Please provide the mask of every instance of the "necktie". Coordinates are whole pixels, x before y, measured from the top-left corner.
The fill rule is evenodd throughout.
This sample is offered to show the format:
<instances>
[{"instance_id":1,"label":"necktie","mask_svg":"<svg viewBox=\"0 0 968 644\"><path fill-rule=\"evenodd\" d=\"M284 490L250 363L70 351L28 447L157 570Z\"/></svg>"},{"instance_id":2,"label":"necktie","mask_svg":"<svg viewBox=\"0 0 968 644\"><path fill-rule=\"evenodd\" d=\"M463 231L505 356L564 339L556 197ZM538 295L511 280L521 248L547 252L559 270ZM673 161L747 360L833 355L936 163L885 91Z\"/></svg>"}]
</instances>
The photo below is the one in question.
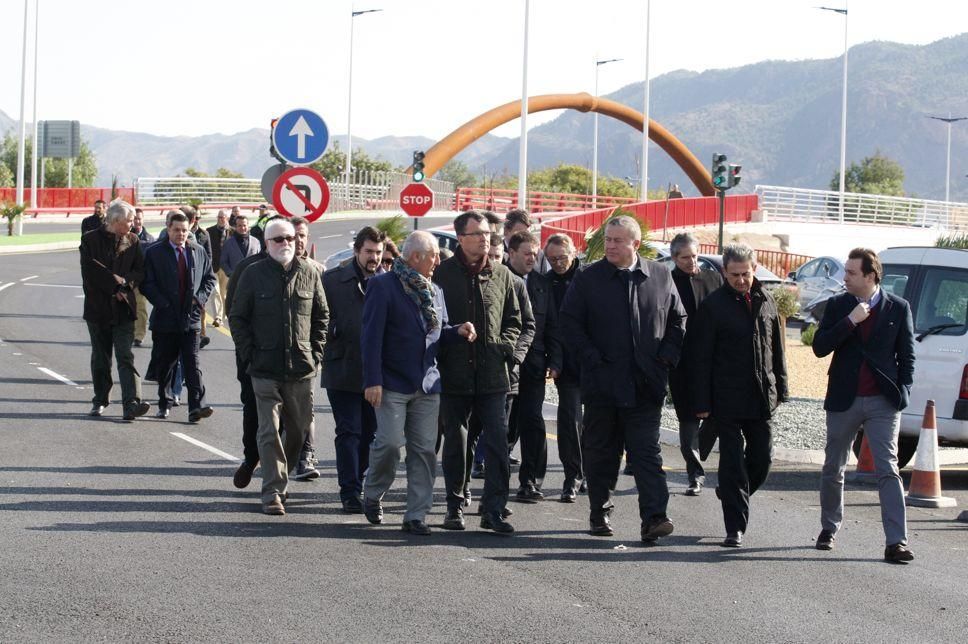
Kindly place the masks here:
<instances>
[{"instance_id":1,"label":"necktie","mask_svg":"<svg viewBox=\"0 0 968 644\"><path fill-rule=\"evenodd\" d=\"M177 263L179 294L179 304L183 306L187 288L187 263L183 248L179 247L177 250Z\"/></svg>"},{"instance_id":2,"label":"necktie","mask_svg":"<svg viewBox=\"0 0 968 644\"><path fill-rule=\"evenodd\" d=\"M751 295L748 291L744 295L744 299L749 313L752 313L752 306Z\"/></svg>"}]
</instances>

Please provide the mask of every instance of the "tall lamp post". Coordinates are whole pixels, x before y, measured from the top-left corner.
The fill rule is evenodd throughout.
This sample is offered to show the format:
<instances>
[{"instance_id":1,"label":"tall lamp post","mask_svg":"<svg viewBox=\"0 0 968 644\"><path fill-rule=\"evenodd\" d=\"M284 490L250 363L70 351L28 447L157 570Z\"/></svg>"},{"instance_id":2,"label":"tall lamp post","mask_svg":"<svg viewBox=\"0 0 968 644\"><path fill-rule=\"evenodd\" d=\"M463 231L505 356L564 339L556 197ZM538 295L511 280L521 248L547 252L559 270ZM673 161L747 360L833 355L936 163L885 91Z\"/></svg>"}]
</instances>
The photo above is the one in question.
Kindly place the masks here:
<instances>
[{"instance_id":1,"label":"tall lamp post","mask_svg":"<svg viewBox=\"0 0 968 644\"><path fill-rule=\"evenodd\" d=\"M648 155L650 108L650 89L649 70L650 48L650 0L646 0L645 49L644 99L643 116L642 147L641 177L640 184L641 198L642 202L646 202L648 198L647 194L648 174Z\"/></svg>"},{"instance_id":2,"label":"tall lamp post","mask_svg":"<svg viewBox=\"0 0 968 644\"><path fill-rule=\"evenodd\" d=\"M32 144L31 167L31 208L37 208L37 180L38 158L41 151L38 139L37 100L38 76L39 21L39 6L40 0L35 0L35 33L33 91L33 127ZM21 222L18 226L22 224L22 217L17 221Z\"/></svg>"},{"instance_id":3,"label":"tall lamp post","mask_svg":"<svg viewBox=\"0 0 968 644\"><path fill-rule=\"evenodd\" d=\"M598 128L599 116L597 110L594 114L593 155L592 180L592 207L597 208L597 191L598 169ZM599 70L602 65L623 60L619 58L600 60L596 59L595 64L595 97L598 98L599 92Z\"/></svg>"},{"instance_id":4,"label":"tall lamp post","mask_svg":"<svg viewBox=\"0 0 968 644\"><path fill-rule=\"evenodd\" d=\"M353 46L355 18L360 15L382 11L382 9L368 9L366 10L356 10L351 12L351 22L349 48L349 73L347 99L348 99L347 118L347 148L345 156L345 195L347 208L350 200L350 184L352 149L352 132L351 127L353 60Z\"/></svg>"},{"instance_id":5,"label":"tall lamp post","mask_svg":"<svg viewBox=\"0 0 968 644\"><path fill-rule=\"evenodd\" d=\"M835 12L844 16L844 45L843 66L842 99L841 130L839 186L839 208L838 219L839 223L844 223L845 175L846 147L847 109L847 81L848 59L848 15L847 0L844 0L844 8L818 7L818 9Z\"/></svg>"},{"instance_id":6,"label":"tall lamp post","mask_svg":"<svg viewBox=\"0 0 968 644\"><path fill-rule=\"evenodd\" d=\"M927 118L947 123L946 173L945 186L945 203L950 202L950 173L951 151L951 138L952 124L959 121L968 120L967 116L959 117L952 117L950 111L947 117L928 116Z\"/></svg>"},{"instance_id":7,"label":"tall lamp post","mask_svg":"<svg viewBox=\"0 0 968 644\"><path fill-rule=\"evenodd\" d=\"M28 13L28 0L24 0L24 22L22 56L22 67L20 113L20 132L18 145L16 187L16 202L19 206L24 204L24 178L25 144L26 132L25 109L27 62Z\"/></svg>"},{"instance_id":8,"label":"tall lamp post","mask_svg":"<svg viewBox=\"0 0 968 644\"><path fill-rule=\"evenodd\" d=\"M525 208L527 204L527 126L528 106L528 64L530 9L530 0L525 0L524 32L522 72L522 90L520 123L521 131L519 140L518 208Z\"/></svg>"}]
</instances>

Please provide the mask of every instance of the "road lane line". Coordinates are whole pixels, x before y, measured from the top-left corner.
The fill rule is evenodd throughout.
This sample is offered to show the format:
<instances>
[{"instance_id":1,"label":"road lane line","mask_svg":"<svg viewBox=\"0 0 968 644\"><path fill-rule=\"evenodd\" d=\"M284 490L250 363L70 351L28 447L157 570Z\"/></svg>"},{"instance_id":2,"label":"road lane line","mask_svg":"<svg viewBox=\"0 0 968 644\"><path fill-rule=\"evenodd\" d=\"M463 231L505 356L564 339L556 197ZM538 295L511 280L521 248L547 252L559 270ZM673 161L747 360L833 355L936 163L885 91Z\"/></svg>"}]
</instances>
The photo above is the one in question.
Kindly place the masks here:
<instances>
[{"instance_id":1,"label":"road lane line","mask_svg":"<svg viewBox=\"0 0 968 644\"><path fill-rule=\"evenodd\" d=\"M47 284L41 283L29 283L25 286L42 287L68 288L79 289L84 287L80 285Z\"/></svg>"},{"instance_id":2,"label":"road lane line","mask_svg":"<svg viewBox=\"0 0 968 644\"><path fill-rule=\"evenodd\" d=\"M2 291L9 287L14 285L15 283L16 282L13 282L1 285L0 286L0 291Z\"/></svg>"},{"instance_id":3,"label":"road lane line","mask_svg":"<svg viewBox=\"0 0 968 644\"><path fill-rule=\"evenodd\" d=\"M33 275L20 279L20 282L26 282L34 279L40 276L37 275Z\"/></svg>"},{"instance_id":4,"label":"road lane line","mask_svg":"<svg viewBox=\"0 0 968 644\"><path fill-rule=\"evenodd\" d=\"M63 376L51 370L44 367L38 367L38 370L55 379L65 384L76 387L80 387L78 384Z\"/></svg>"},{"instance_id":5,"label":"road lane line","mask_svg":"<svg viewBox=\"0 0 968 644\"><path fill-rule=\"evenodd\" d=\"M317 239L326 239L342 237L344 235L340 234L333 234L329 235L325 235L317 237Z\"/></svg>"},{"instance_id":6,"label":"road lane line","mask_svg":"<svg viewBox=\"0 0 968 644\"><path fill-rule=\"evenodd\" d=\"M187 442L202 448L220 457L233 462L237 462L242 460L194 438L178 432L169 432L174 436L179 438Z\"/></svg>"}]
</instances>

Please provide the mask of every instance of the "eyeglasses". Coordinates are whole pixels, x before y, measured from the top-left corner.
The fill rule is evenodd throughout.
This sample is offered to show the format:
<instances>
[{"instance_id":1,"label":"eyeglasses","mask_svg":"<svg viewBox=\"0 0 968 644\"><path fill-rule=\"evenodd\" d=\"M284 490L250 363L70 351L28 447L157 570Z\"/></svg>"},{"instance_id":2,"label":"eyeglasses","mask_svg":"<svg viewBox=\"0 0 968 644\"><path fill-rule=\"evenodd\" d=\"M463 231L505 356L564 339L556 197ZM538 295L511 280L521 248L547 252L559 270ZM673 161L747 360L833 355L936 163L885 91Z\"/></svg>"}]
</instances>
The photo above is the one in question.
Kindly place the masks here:
<instances>
[{"instance_id":1,"label":"eyeglasses","mask_svg":"<svg viewBox=\"0 0 968 644\"><path fill-rule=\"evenodd\" d=\"M562 264L567 263L570 259L570 255L555 256L555 257L550 256L546 255L545 257L549 263L554 264Z\"/></svg>"},{"instance_id":2,"label":"eyeglasses","mask_svg":"<svg viewBox=\"0 0 968 644\"><path fill-rule=\"evenodd\" d=\"M473 237L482 238L486 235L490 236L490 233L485 231L476 231L469 233L460 233L459 236L468 237L468 236Z\"/></svg>"},{"instance_id":3,"label":"eyeglasses","mask_svg":"<svg viewBox=\"0 0 968 644\"><path fill-rule=\"evenodd\" d=\"M270 240L278 244L281 244L285 242L292 243L296 240L295 236L289 235L285 236L278 236L270 238Z\"/></svg>"}]
</instances>

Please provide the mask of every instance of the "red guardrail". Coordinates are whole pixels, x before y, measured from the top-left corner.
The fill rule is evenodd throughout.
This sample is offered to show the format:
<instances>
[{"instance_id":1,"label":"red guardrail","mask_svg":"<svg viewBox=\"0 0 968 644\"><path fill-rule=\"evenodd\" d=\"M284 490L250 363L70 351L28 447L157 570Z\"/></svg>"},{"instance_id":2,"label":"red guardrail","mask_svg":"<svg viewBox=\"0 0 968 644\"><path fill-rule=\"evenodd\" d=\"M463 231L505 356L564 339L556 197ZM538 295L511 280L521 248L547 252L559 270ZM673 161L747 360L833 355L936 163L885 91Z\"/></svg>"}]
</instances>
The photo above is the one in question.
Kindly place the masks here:
<instances>
[{"instance_id":1,"label":"red guardrail","mask_svg":"<svg viewBox=\"0 0 968 644\"><path fill-rule=\"evenodd\" d=\"M518 191L511 189L491 189L466 187L455 190L456 211L461 212L473 209L488 210L498 213L503 213L514 208L522 207L532 213L586 210L594 207L592 196L579 194L543 192L529 192L526 202L523 206L518 206ZM604 207L631 204L636 200L632 198L597 196L597 206Z\"/></svg>"},{"instance_id":2,"label":"red guardrail","mask_svg":"<svg viewBox=\"0 0 968 644\"><path fill-rule=\"evenodd\" d=\"M94 202L99 199L109 203L112 199L112 188L42 188L37 190L37 209L27 209L35 218L39 212L64 212L69 215L73 212L84 212L88 214L93 211ZM133 204L135 199L135 188L117 188L115 198L120 198ZM0 202L16 202L16 188L0 188ZM25 203L29 203L30 191L28 187L24 191Z\"/></svg>"},{"instance_id":3,"label":"red guardrail","mask_svg":"<svg viewBox=\"0 0 968 644\"><path fill-rule=\"evenodd\" d=\"M716 224L719 220L718 197L701 197L664 200L621 205L624 209L629 210L648 226L649 230L662 230L672 228L691 228ZM606 218L614 212L615 206L567 216L542 225L542 243L552 234L559 233L570 236L580 251L585 248L585 235L588 230L598 228ZM728 196L725 203L725 222L730 223L742 223L750 221L752 211L758 209L758 196L754 195L745 195Z\"/></svg>"}]
</instances>

